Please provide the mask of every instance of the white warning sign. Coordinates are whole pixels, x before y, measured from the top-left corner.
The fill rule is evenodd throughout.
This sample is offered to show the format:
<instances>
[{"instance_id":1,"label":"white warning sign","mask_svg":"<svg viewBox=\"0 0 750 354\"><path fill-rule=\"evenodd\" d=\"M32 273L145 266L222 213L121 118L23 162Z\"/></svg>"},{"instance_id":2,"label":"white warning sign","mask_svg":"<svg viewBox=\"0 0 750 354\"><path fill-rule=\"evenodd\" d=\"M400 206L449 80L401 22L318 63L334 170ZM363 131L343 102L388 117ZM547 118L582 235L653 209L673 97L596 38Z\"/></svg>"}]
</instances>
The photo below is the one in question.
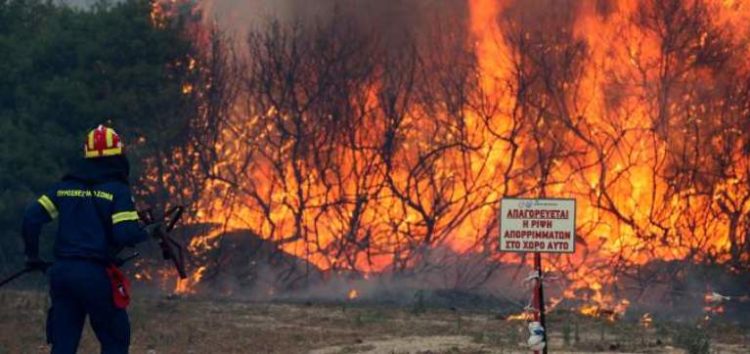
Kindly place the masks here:
<instances>
[{"instance_id":1,"label":"white warning sign","mask_svg":"<svg viewBox=\"0 0 750 354\"><path fill-rule=\"evenodd\" d=\"M575 253L575 199L502 199L500 213L500 251L519 252L568 253Z\"/></svg>"}]
</instances>

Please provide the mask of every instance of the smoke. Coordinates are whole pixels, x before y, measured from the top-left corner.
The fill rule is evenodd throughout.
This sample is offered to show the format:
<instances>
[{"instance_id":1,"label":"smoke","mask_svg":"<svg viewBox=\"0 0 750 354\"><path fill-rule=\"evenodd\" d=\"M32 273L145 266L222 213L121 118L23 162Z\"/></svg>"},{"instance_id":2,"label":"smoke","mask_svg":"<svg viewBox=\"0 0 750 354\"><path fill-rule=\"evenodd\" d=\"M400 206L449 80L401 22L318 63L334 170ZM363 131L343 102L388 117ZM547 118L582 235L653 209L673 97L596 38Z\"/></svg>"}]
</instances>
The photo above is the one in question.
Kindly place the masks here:
<instances>
[{"instance_id":1,"label":"smoke","mask_svg":"<svg viewBox=\"0 0 750 354\"><path fill-rule=\"evenodd\" d=\"M523 280L531 269L515 264L502 264L494 261L485 254L475 252L459 253L445 247L425 249L410 269L396 272L388 270L370 274L344 270L324 271L304 260L281 251L270 242L262 239L248 231L237 231L226 234L217 249L225 249L212 255L212 266L196 289L201 296L224 297L265 301L313 302L324 303L367 303L406 306L421 304L425 306L471 309L482 309L493 308L507 315L520 312L526 304L531 291L530 284ZM553 297L558 292L551 288Z\"/></svg>"},{"instance_id":2,"label":"smoke","mask_svg":"<svg viewBox=\"0 0 750 354\"><path fill-rule=\"evenodd\" d=\"M264 26L270 21L277 21L287 24L300 22L304 24L323 23L332 19L338 14L364 27L371 28L387 38L394 40L402 38L404 34L424 31L429 24L441 19L449 18L465 21L468 13L468 6L466 0L447 0L443 1L427 0L381 0L377 1L363 0L208 0L201 3L205 18L216 23L225 30L240 36ZM454 30L461 31L467 26L457 26Z\"/></svg>"}]
</instances>

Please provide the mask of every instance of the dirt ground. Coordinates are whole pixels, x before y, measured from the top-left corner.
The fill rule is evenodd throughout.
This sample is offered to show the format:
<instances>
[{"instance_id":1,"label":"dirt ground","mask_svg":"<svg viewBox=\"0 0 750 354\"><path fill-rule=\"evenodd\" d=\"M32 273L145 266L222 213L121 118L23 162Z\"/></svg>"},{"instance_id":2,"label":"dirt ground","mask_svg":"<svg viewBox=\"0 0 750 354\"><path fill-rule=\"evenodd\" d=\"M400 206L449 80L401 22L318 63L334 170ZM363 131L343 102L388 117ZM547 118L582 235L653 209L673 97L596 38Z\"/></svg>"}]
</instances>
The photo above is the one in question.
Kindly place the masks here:
<instances>
[{"instance_id":1,"label":"dirt ground","mask_svg":"<svg viewBox=\"0 0 750 354\"><path fill-rule=\"evenodd\" d=\"M190 298L167 298L135 294L137 298L130 310L133 333L131 353L302 353L329 354L364 353L528 353L524 346L527 336L524 321L507 321L492 313L468 312L455 309L424 309L389 307L351 303L329 304L295 303L266 303ZM684 325L654 322L649 328L625 321L614 323L557 311L549 316L550 353L688 353L684 348L696 349L695 338L710 345L709 353L750 353L750 329L719 323L704 324L697 332L679 333ZM44 293L3 290L0 294L0 353L33 353L46 352L43 323L48 301ZM98 346L92 332L86 327L80 353L97 353Z\"/></svg>"}]
</instances>

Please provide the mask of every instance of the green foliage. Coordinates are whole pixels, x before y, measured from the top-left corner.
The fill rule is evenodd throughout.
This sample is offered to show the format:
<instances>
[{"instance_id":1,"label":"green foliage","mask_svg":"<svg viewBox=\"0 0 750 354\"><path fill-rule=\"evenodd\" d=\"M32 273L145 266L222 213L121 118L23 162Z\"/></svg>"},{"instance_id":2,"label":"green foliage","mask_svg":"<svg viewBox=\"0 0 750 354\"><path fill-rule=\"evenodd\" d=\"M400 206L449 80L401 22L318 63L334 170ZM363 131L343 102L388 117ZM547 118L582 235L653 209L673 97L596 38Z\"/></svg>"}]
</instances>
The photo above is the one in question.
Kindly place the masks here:
<instances>
[{"instance_id":1,"label":"green foliage","mask_svg":"<svg viewBox=\"0 0 750 354\"><path fill-rule=\"evenodd\" d=\"M679 328L673 336L673 342L675 346L683 348L690 354L706 354L710 353L710 338L704 329L690 326Z\"/></svg>"},{"instance_id":2,"label":"green foliage","mask_svg":"<svg viewBox=\"0 0 750 354\"><path fill-rule=\"evenodd\" d=\"M21 247L19 234L20 220L24 207L38 194L63 175L70 162L81 157L85 132L102 122L110 122L123 137L136 173L144 168L138 162L158 151L163 153L182 141L190 123L184 116L193 108L189 97L181 93L182 84L190 80L191 73L185 64L195 51L178 26L155 27L150 20L151 3L144 0L129 0L115 4L101 3L86 9L76 9L41 0L0 0L0 134L0 265L20 261Z\"/></svg>"},{"instance_id":3,"label":"green foliage","mask_svg":"<svg viewBox=\"0 0 750 354\"><path fill-rule=\"evenodd\" d=\"M568 315L567 320L562 323L562 327L563 341L565 347L569 347L571 344L572 330L573 332L571 325L571 317L572 316Z\"/></svg>"},{"instance_id":4,"label":"green foliage","mask_svg":"<svg viewBox=\"0 0 750 354\"><path fill-rule=\"evenodd\" d=\"M420 289L415 292L414 299L411 310L412 314L417 315L419 315L425 313L426 311L425 295L423 290Z\"/></svg>"}]
</instances>

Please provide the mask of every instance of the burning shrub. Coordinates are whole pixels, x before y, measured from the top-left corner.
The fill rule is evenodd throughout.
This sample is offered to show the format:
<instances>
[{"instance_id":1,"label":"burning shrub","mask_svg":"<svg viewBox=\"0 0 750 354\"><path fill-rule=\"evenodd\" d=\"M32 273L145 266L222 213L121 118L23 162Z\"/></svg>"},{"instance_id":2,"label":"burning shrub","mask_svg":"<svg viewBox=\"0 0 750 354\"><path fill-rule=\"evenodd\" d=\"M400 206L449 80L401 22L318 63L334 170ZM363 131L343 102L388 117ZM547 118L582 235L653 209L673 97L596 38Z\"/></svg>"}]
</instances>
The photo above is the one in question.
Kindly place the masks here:
<instances>
[{"instance_id":1,"label":"burning shrub","mask_svg":"<svg viewBox=\"0 0 750 354\"><path fill-rule=\"evenodd\" d=\"M512 1L474 0L448 24L438 5L432 21L389 23L400 31L385 30L373 12L360 13L355 5L315 21L269 21L267 25L254 27L242 45L246 67L241 73L238 98L230 103L234 111L219 126L214 142L198 149L211 157L187 173L203 177L191 192L198 193L197 220L223 225L227 231L245 230L276 245L280 252L301 258L325 272L413 272L441 268L446 284L482 284L503 263L526 263L526 258L496 253L496 206L502 197L572 196L578 200L577 255L551 257L550 270L565 278L566 297L585 297L587 311L616 317L634 302L623 298L622 283L645 291L685 278L685 269L693 264L714 265L729 269L747 269L750 258L750 155L746 154L748 98L747 42L740 25L748 16L748 9L702 1L620 1L605 5L582 1ZM475 256L476 262L450 263L432 257L441 248ZM195 241L194 253L207 252L224 233L211 231Z\"/></svg>"}]
</instances>

